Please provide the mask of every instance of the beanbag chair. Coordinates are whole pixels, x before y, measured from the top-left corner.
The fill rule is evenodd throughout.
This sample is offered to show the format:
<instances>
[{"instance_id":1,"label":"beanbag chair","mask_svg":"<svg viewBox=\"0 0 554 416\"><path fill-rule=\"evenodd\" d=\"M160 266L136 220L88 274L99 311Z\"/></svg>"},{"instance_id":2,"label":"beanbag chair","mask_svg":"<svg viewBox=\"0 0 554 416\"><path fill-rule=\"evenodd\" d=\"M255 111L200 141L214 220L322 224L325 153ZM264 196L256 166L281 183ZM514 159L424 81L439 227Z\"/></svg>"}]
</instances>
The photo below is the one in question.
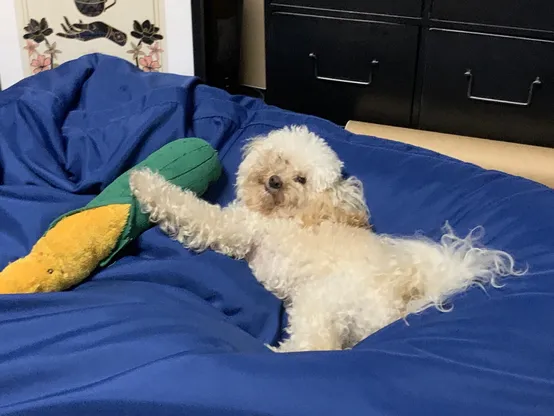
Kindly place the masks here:
<instances>
[{"instance_id":1,"label":"beanbag chair","mask_svg":"<svg viewBox=\"0 0 554 416\"><path fill-rule=\"evenodd\" d=\"M263 345L277 342L287 319L280 302L254 279L246 264L211 252L194 255L153 227L120 252L118 260L69 292L0 296L0 415L249 415L366 415L533 416L554 414L554 191L534 182L470 165L423 149L375 138L354 135L325 120L284 111L251 98L235 97L204 85L194 78L141 72L122 60L100 55L89 55L32 77L0 93L0 268L25 255L54 219L89 202L122 173L170 141L183 137L200 137L217 149L224 172L205 197L223 205L233 199L233 182L244 140L286 125L304 124L328 141L345 163L347 172L362 179L376 232L398 235L421 233L436 240L446 220L461 234L480 224L485 228L484 244L512 253L520 265L529 265L527 276L506 280L503 289L474 288L452 299L453 311L444 314L432 308L386 327L348 351L275 354Z\"/></svg>"}]
</instances>

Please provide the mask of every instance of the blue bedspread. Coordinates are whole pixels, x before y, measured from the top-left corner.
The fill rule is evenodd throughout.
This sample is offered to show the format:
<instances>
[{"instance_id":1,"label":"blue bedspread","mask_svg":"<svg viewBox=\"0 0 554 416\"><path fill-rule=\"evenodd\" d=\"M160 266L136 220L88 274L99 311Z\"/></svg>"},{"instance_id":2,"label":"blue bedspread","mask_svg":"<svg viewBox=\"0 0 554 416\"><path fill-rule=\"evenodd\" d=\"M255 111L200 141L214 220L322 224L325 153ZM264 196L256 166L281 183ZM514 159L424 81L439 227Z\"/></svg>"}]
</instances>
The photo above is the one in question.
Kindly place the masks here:
<instances>
[{"instance_id":1,"label":"blue bedspread","mask_svg":"<svg viewBox=\"0 0 554 416\"><path fill-rule=\"evenodd\" d=\"M430 310L389 326L346 352L274 354L263 346L279 339L285 317L281 304L255 281L246 264L209 252L195 256L154 228L148 231L113 265L68 293L0 296L0 415L132 415L280 415L384 415L515 416L554 415L554 191L529 181L482 169L407 145L352 135L329 122L276 109L249 98L233 97L186 77L143 73L115 58L91 55L23 81L0 94L0 268L26 254L56 216L84 205L117 176L172 139L190 136L203 137L219 150L226 174L206 197L222 204L232 200L234 174L240 159L240 146L246 138L289 124L305 124L327 139L345 162L348 173L358 175L364 183L376 231L410 235L418 230L435 239L447 219L460 234L479 224L486 226L485 244L508 251L531 268L527 277L509 281L504 288L485 292L477 288L457 297L451 314Z\"/></svg>"}]
</instances>

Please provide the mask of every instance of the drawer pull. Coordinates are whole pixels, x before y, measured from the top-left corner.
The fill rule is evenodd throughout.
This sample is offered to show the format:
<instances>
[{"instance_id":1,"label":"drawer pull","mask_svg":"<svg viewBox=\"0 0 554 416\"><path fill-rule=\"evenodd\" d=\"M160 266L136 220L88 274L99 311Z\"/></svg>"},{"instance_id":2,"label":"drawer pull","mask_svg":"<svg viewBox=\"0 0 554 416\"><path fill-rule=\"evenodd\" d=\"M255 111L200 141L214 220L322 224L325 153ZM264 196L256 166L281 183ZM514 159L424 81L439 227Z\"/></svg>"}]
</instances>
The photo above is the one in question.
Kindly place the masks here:
<instances>
[{"instance_id":1,"label":"drawer pull","mask_svg":"<svg viewBox=\"0 0 554 416\"><path fill-rule=\"evenodd\" d=\"M530 85L528 94L527 101L514 101L497 99L485 97L477 96L473 95L472 91L473 87L473 76L472 72L469 68L465 73L465 75L468 79L467 98L472 100L488 102L503 104L526 107L531 105L532 100L534 92L536 87L540 86L542 82L538 76Z\"/></svg>"},{"instance_id":2,"label":"drawer pull","mask_svg":"<svg viewBox=\"0 0 554 416\"><path fill-rule=\"evenodd\" d=\"M340 83L351 84L364 86L368 86L372 83L373 79L373 67L379 64L379 60L373 59L371 63L372 67L370 71L368 81L358 81L345 79L341 78L325 77L319 75L318 64L318 59L316 53L310 53L309 56L313 61L314 70L314 74L315 78L319 80L335 82Z\"/></svg>"}]
</instances>

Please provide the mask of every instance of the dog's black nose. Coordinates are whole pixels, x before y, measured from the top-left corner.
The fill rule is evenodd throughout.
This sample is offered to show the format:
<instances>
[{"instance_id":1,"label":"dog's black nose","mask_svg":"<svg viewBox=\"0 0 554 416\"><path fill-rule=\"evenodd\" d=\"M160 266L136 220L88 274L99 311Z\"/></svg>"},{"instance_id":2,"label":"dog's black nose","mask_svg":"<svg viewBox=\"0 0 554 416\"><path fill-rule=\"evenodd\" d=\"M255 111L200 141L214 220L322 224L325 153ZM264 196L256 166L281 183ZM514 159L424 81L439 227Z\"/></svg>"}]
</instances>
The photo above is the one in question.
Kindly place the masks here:
<instances>
[{"instance_id":1,"label":"dog's black nose","mask_svg":"<svg viewBox=\"0 0 554 416\"><path fill-rule=\"evenodd\" d=\"M281 188L283 183L280 177L276 175L274 175L270 177L268 183L269 187L276 190Z\"/></svg>"}]
</instances>

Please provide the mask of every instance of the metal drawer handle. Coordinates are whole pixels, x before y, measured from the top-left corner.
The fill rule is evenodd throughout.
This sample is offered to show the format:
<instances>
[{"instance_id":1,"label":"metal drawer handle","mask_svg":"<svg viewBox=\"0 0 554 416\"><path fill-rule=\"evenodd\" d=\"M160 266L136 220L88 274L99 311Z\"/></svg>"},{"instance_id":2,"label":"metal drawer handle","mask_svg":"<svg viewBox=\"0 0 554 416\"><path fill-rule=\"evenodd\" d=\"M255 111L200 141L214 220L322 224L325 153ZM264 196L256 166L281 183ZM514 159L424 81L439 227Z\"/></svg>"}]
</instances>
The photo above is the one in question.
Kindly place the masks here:
<instances>
[{"instance_id":1,"label":"metal drawer handle","mask_svg":"<svg viewBox=\"0 0 554 416\"><path fill-rule=\"evenodd\" d=\"M525 107L530 106L532 101L534 92L536 87L540 86L542 82L538 76L530 85L527 100L526 102L519 101L515 101L503 100L485 97L475 96L472 94L473 82L473 75L471 69L467 69L465 73L466 77L468 78L467 97L472 100L488 102L519 106Z\"/></svg>"},{"instance_id":2,"label":"metal drawer handle","mask_svg":"<svg viewBox=\"0 0 554 416\"><path fill-rule=\"evenodd\" d=\"M351 80L340 78L324 77L319 75L318 64L318 59L316 54L312 52L308 56L313 60L314 64L314 75L316 79L321 80L349 84L368 86L372 83L373 79L373 66L379 65L379 61L374 58L371 63L372 69L369 74L369 78L368 81L359 81Z\"/></svg>"}]
</instances>

